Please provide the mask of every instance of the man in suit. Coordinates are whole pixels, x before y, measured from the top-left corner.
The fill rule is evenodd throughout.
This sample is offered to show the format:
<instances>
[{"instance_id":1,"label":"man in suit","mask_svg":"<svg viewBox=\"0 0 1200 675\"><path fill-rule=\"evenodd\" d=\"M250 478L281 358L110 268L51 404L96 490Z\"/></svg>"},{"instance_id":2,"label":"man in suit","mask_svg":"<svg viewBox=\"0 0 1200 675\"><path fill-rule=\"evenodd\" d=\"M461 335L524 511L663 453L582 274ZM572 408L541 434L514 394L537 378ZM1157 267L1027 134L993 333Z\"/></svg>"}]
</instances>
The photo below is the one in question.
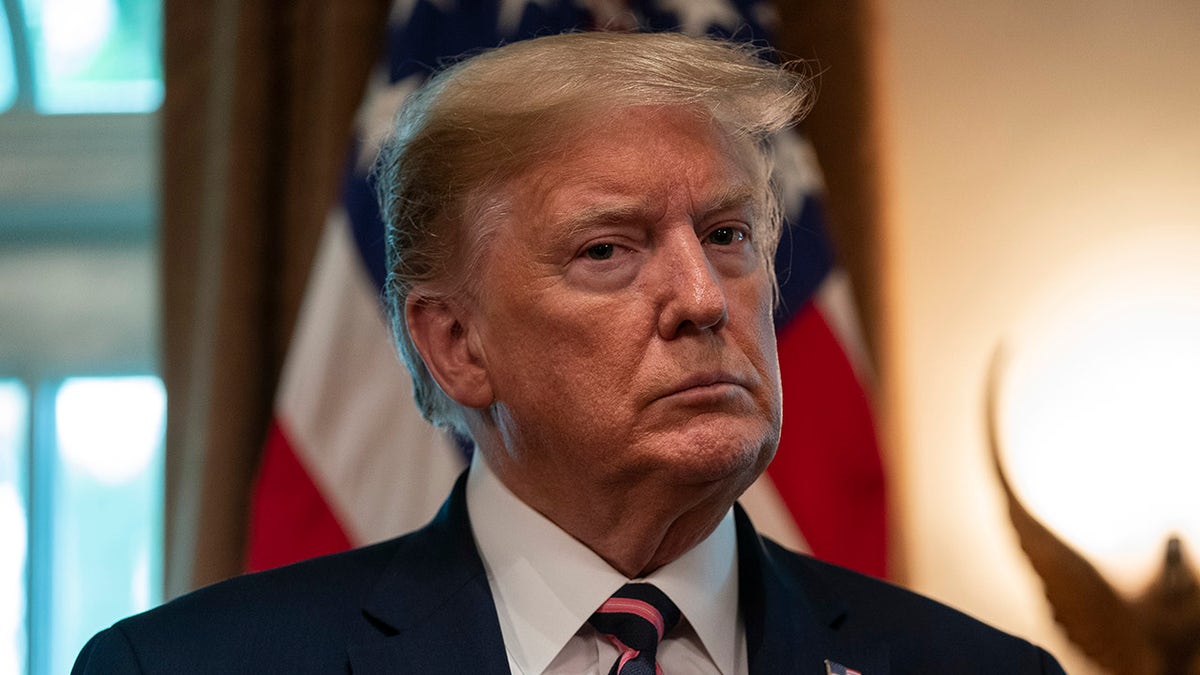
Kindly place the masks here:
<instances>
[{"instance_id":1,"label":"man in suit","mask_svg":"<svg viewBox=\"0 0 1200 675\"><path fill-rule=\"evenodd\" d=\"M378 183L389 245L388 305L401 354L413 375L417 401L427 419L473 439L478 452L433 523L397 540L211 586L120 623L94 637L80 655L75 672L217 672L656 673L1053 673L1062 671L1047 653L925 598L790 552L760 537L734 502L772 460L781 424L780 387L772 321L773 259L781 219L770 186L769 137L802 114L810 95L802 79L740 47L682 35L589 34L549 36L477 55L441 73L408 103L378 161Z\"/></svg>"}]
</instances>

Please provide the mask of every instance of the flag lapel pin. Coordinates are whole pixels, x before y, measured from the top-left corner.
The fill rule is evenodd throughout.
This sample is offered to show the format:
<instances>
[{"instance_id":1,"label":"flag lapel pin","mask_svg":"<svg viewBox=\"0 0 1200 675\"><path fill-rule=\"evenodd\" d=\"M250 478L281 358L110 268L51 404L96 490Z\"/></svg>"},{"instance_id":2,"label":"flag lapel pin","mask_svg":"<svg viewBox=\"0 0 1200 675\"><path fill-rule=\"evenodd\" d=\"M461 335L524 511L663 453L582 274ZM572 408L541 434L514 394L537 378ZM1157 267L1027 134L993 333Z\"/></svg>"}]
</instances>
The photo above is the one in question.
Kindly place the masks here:
<instances>
[{"instance_id":1,"label":"flag lapel pin","mask_svg":"<svg viewBox=\"0 0 1200 675\"><path fill-rule=\"evenodd\" d=\"M827 659L825 661L826 671L826 675L862 675L860 671L853 669Z\"/></svg>"}]
</instances>

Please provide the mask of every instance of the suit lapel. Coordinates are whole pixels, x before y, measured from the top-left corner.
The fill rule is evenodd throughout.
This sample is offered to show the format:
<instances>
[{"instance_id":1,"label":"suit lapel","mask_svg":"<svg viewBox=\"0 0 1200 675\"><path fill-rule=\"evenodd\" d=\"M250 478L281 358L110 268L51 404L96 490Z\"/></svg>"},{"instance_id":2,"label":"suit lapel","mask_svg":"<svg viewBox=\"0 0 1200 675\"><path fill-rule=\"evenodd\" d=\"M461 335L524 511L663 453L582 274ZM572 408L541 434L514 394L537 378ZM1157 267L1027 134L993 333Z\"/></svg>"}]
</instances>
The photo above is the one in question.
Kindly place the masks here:
<instances>
[{"instance_id":1,"label":"suit lapel","mask_svg":"<svg viewBox=\"0 0 1200 675\"><path fill-rule=\"evenodd\" d=\"M365 617L379 628L384 637L348 650L353 673L418 672L430 674L447 673L508 673L507 658L492 596L481 560L475 546L466 509L464 473L436 518L425 528L398 541L398 548L391 564L362 604Z\"/></svg>"},{"instance_id":2,"label":"suit lapel","mask_svg":"<svg viewBox=\"0 0 1200 675\"><path fill-rule=\"evenodd\" d=\"M472 535L466 509L464 473L436 518L424 529L397 541L397 550L390 565L363 603L363 615L380 630L381 638L348 649L353 673L423 672L431 675L469 673L506 675L510 670L488 581ZM745 625L751 675L782 673L824 675L827 658L868 675L888 675L887 650L880 644L854 644L838 629L849 615L846 605L811 566L761 538L740 506L736 508L738 539L740 603Z\"/></svg>"},{"instance_id":3,"label":"suit lapel","mask_svg":"<svg viewBox=\"0 0 1200 675\"><path fill-rule=\"evenodd\" d=\"M757 533L739 505L736 509L739 556L739 588L741 608L745 625L750 673L754 675L780 673L824 675L826 659L848 666L866 675L887 675L889 669L886 650L881 644L852 644L838 628L847 619L848 611L844 603L801 558L793 558L774 544L764 541Z\"/></svg>"}]
</instances>

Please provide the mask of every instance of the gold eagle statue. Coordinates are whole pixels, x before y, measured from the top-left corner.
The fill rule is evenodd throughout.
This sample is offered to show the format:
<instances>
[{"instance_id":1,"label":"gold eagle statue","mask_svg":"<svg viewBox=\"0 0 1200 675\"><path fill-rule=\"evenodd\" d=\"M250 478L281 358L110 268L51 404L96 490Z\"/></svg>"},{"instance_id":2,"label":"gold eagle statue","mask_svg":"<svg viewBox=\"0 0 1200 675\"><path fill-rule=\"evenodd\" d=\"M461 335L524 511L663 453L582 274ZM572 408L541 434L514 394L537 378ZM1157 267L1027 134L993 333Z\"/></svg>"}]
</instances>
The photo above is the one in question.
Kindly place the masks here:
<instances>
[{"instance_id":1,"label":"gold eagle statue","mask_svg":"<svg viewBox=\"0 0 1200 675\"><path fill-rule=\"evenodd\" d=\"M1001 353L992 362L986 396L986 425L991 458L1006 500L1009 515L1024 553L1043 582L1045 595L1059 624L1070 640L1098 665L1116 675L1200 675L1200 584L1177 536L1169 537L1160 573L1133 599L1125 599L1104 577L1099 570L1028 511L1013 490L1001 462L1001 441L998 426L997 397Z\"/></svg>"}]
</instances>

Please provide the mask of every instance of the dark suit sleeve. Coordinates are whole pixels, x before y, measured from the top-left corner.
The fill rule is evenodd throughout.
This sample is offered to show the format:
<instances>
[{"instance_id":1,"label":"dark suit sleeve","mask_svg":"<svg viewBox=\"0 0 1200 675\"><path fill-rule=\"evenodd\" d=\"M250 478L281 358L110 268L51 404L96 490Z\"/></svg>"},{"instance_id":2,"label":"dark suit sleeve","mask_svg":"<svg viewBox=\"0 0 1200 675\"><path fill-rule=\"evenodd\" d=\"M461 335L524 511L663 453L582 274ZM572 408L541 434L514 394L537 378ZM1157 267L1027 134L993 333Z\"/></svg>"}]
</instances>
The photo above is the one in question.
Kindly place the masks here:
<instances>
[{"instance_id":1,"label":"dark suit sleeve","mask_svg":"<svg viewBox=\"0 0 1200 675\"><path fill-rule=\"evenodd\" d=\"M71 675L139 674L143 672L131 644L120 627L112 627L97 634L83 647L71 671Z\"/></svg>"}]
</instances>

